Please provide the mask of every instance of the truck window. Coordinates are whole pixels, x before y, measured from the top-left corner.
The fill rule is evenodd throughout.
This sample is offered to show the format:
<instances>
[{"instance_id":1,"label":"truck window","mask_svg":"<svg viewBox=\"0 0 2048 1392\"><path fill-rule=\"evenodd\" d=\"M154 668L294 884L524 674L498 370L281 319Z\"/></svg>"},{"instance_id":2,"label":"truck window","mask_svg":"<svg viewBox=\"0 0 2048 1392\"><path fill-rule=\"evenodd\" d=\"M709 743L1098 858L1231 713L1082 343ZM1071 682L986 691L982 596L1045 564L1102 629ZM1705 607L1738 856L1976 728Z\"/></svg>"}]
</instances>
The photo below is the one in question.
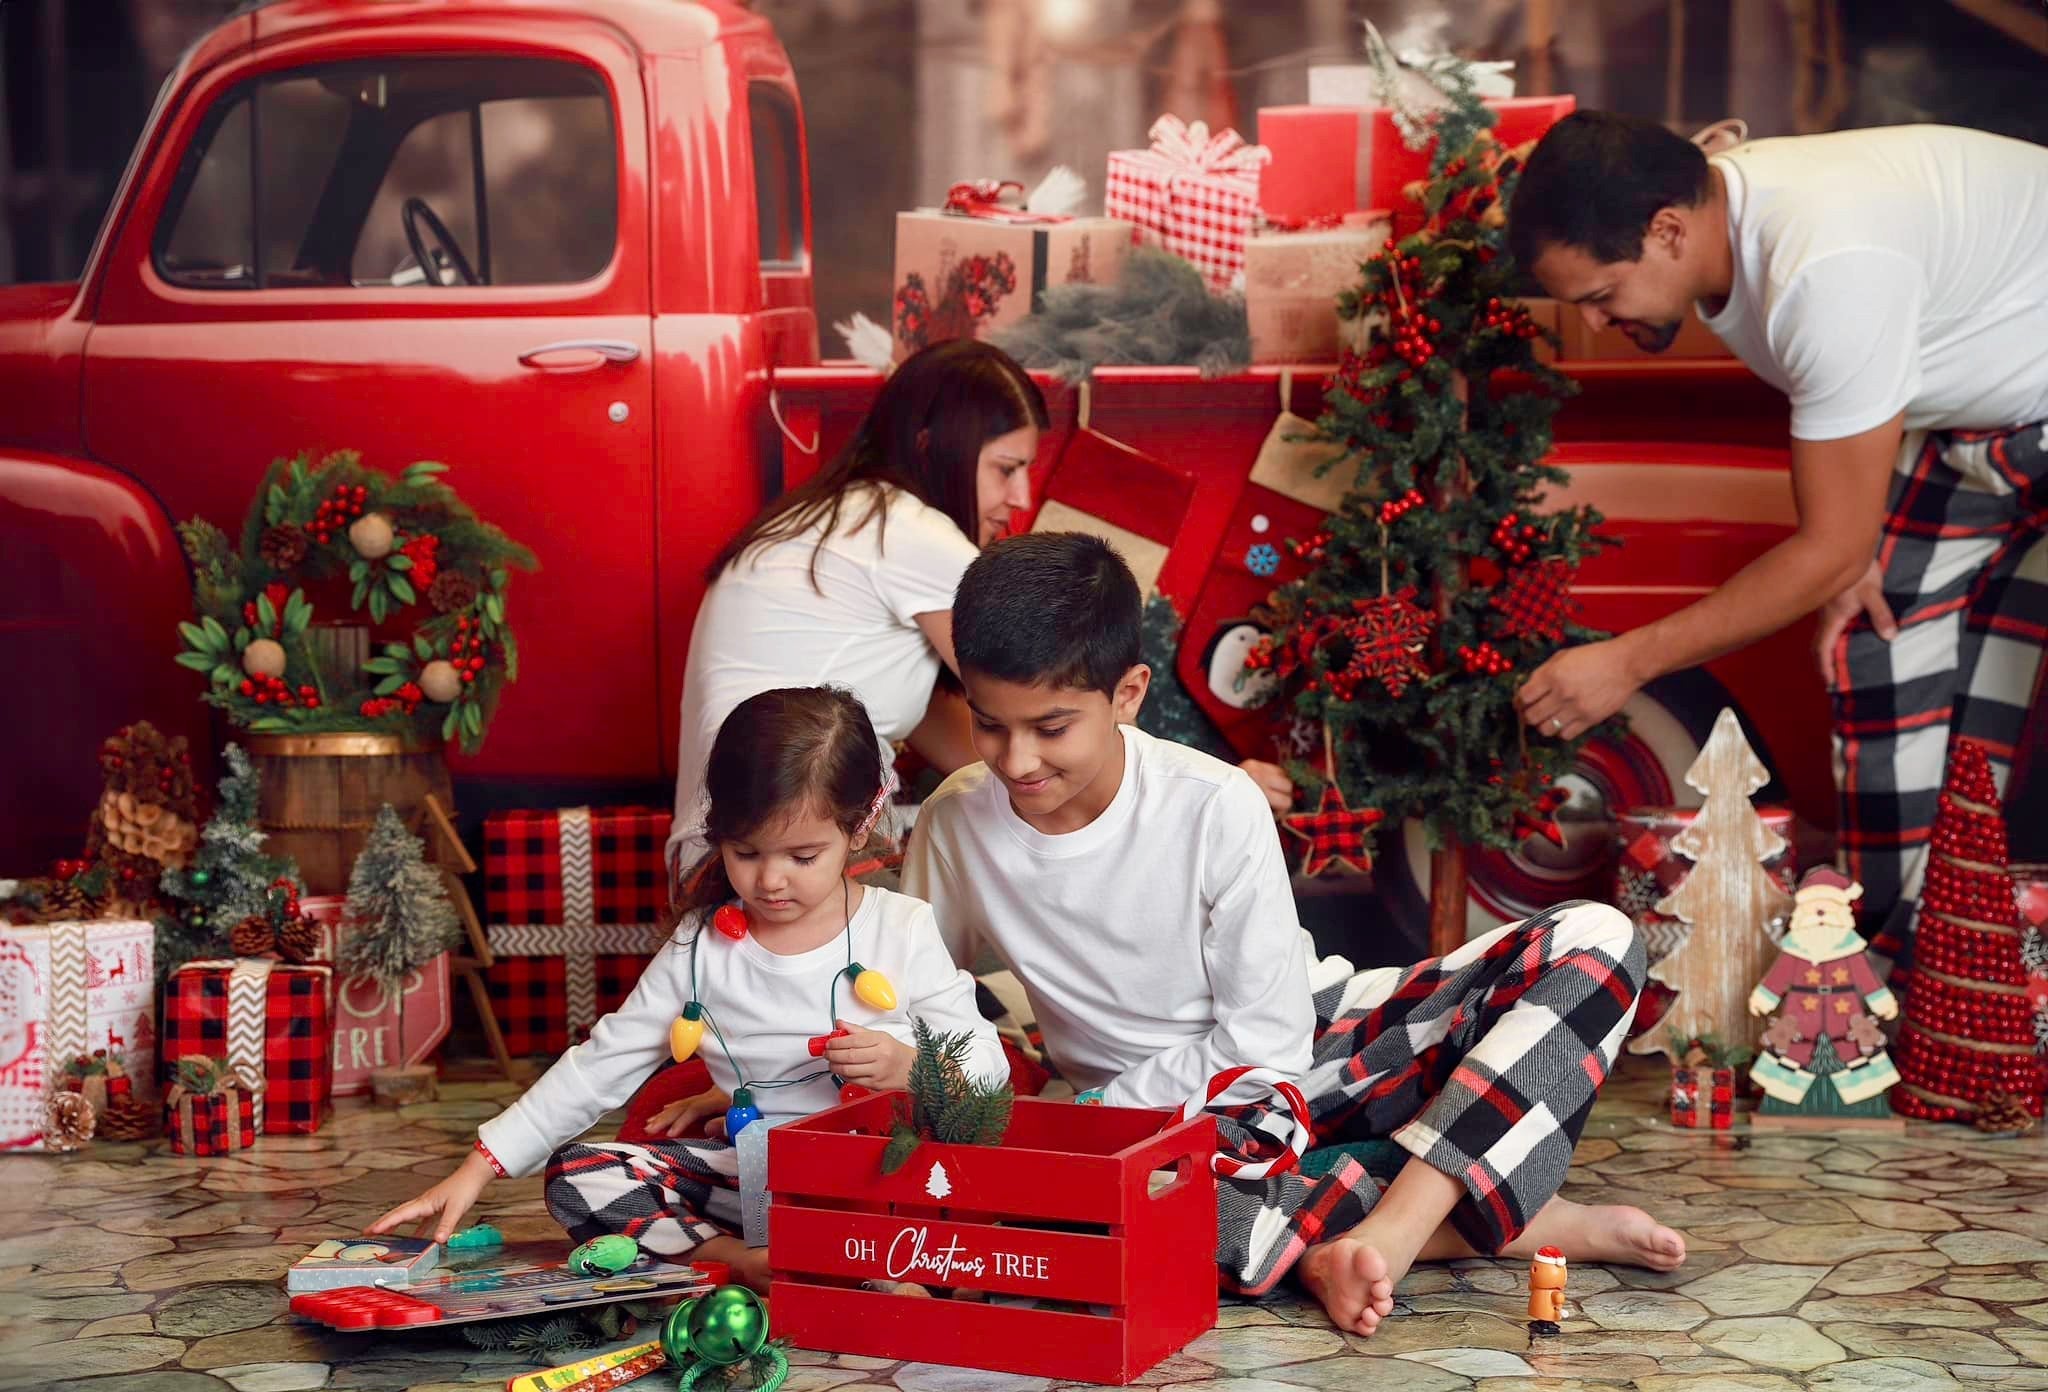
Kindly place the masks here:
<instances>
[{"instance_id":1,"label":"truck window","mask_svg":"<svg viewBox=\"0 0 2048 1392\"><path fill-rule=\"evenodd\" d=\"M749 111L752 136L761 264L764 270L799 270L803 268L802 183L799 136L795 106L784 91L772 84L756 82L749 88Z\"/></svg>"},{"instance_id":2,"label":"truck window","mask_svg":"<svg viewBox=\"0 0 2048 1392\"><path fill-rule=\"evenodd\" d=\"M572 64L539 60L433 60L323 66L255 80L225 96L188 151L155 245L158 270L170 283L205 289L574 283L601 273L616 246L618 183L612 104L597 76Z\"/></svg>"}]
</instances>

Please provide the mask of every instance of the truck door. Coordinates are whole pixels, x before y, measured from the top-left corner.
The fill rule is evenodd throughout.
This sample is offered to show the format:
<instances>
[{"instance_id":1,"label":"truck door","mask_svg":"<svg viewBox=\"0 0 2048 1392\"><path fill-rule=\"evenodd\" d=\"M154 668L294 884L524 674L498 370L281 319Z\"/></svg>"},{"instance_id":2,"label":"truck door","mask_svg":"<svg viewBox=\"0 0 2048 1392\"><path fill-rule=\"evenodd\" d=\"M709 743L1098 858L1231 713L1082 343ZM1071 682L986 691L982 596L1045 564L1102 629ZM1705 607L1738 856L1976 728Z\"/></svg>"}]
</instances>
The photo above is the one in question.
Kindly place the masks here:
<instances>
[{"instance_id":1,"label":"truck door","mask_svg":"<svg viewBox=\"0 0 2048 1392\"><path fill-rule=\"evenodd\" d=\"M234 530L263 467L280 455L347 448L392 472L419 458L446 461L449 480L482 516L535 549L543 569L513 587L523 671L470 773L611 780L655 770L653 407L643 98L635 57L606 32L578 25L551 43L438 25L381 31L374 51L357 35L279 43L202 78L181 102L112 250L86 363L85 436L93 454L143 480L177 516L202 514Z\"/></svg>"}]
</instances>

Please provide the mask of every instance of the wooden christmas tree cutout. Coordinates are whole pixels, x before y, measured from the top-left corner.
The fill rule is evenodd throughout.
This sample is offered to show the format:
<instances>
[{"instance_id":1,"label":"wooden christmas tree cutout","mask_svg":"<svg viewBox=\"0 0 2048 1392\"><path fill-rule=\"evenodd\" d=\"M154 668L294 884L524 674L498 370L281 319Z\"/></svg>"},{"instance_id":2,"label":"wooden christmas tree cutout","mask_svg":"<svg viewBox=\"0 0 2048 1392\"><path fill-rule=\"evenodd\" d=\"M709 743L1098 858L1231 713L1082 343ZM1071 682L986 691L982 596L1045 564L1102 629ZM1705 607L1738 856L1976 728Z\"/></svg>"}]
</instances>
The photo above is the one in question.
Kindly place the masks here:
<instances>
[{"instance_id":1,"label":"wooden christmas tree cutout","mask_svg":"<svg viewBox=\"0 0 2048 1392\"><path fill-rule=\"evenodd\" d=\"M1763 978L1774 951L1765 925L1788 910L1792 901L1762 864L1785 850L1784 840L1764 823L1749 799L1769 781L1769 774L1747 742L1733 709L1723 709L1703 750L1687 772L1686 781L1706 799L1695 821L1674 839L1672 848L1695 863L1687 878L1655 908L1689 926L1685 941L1651 968L1650 976L1678 993L1665 1018L1668 1029L1648 1032L1629 1046L1633 1054L1667 1053L1670 1032L1686 1038L1712 1035L1732 1045L1756 1046L1761 1028L1747 1010L1752 987Z\"/></svg>"}]
</instances>

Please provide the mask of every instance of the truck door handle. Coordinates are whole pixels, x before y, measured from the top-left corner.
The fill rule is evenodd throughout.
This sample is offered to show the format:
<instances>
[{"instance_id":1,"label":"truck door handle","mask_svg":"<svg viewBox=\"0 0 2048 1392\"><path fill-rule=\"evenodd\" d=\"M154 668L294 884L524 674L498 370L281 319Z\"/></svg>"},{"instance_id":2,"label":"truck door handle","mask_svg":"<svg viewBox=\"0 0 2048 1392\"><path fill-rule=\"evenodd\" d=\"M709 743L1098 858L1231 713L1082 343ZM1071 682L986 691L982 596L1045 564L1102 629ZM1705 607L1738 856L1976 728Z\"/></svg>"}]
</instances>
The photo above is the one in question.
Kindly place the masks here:
<instances>
[{"instance_id":1,"label":"truck door handle","mask_svg":"<svg viewBox=\"0 0 2048 1392\"><path fill-rule=\"evenodd\" d=\"M518 358L520 364L531 367L544 367L548 365L537 360L549 355L574 352L595 354L601 360L619 365L630 364L640 357L640 348L631 342L610 340L565 340L544 344L521 353Z\"/></svg>"}]
</instances>

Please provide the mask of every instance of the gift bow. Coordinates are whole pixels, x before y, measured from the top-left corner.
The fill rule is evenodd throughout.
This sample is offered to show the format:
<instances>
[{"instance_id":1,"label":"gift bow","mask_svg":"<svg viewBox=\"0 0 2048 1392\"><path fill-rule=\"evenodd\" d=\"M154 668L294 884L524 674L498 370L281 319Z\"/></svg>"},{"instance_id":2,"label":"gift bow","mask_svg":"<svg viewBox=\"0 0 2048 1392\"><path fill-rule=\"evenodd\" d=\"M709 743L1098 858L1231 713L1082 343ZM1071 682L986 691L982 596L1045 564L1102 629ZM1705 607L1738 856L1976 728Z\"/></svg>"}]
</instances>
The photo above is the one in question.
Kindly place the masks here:
<instances>
[{"instance_id":1,"label":"gift bow","mask_svg":"<svg viewBox=\"0 0 2048 1392\"><path fill-rule=\"evenodd\" d=\"M1190 124L1171 114L1159 116L1149 131L1152 152L1163 159L1196 173L1213 174L1235 174L1254 177L1271 157L1266 146L1249 144L1233 129L1226 129L1211 136L1206 122L1198 120Z\"/></svg>"},{"instance_id":2,"label":"gift bow","mask_svg":"<svg viewBox=\"0 0 2048 1392\"><path fill-rule=\"evenodd\" d=\"M1032 212L1027 209L1007 204L1003 200L1012 193L1022 196L1026 186L1015 180L982 179L956 182L949 189L943 209L948 214L1016 223L1046 224L1070 221L1065 215Z\"/></svg>"},{"instance_id":3,"label":"gift bow","mask_svg":"<svg viewBox=\"0 0 2048 1392\"><path fill-rule=\"evenodd\" d=\"M182 1082L174 1082L165 1093L165 1105L177 1115L180 1139L186 1154L197 1154L195 1129L194 1108L184 1104L191 1100L218 1096L224 1099L225 1123L230 1149L240 1148L233 1138L239 1135L239 1105L236 1093L247 1092L253 1101L260 1098L264 1085L262 1077L234 1064L223 1063L199 1076L206 1090L189 1088Z\"/></svg>"}]
</instances>

